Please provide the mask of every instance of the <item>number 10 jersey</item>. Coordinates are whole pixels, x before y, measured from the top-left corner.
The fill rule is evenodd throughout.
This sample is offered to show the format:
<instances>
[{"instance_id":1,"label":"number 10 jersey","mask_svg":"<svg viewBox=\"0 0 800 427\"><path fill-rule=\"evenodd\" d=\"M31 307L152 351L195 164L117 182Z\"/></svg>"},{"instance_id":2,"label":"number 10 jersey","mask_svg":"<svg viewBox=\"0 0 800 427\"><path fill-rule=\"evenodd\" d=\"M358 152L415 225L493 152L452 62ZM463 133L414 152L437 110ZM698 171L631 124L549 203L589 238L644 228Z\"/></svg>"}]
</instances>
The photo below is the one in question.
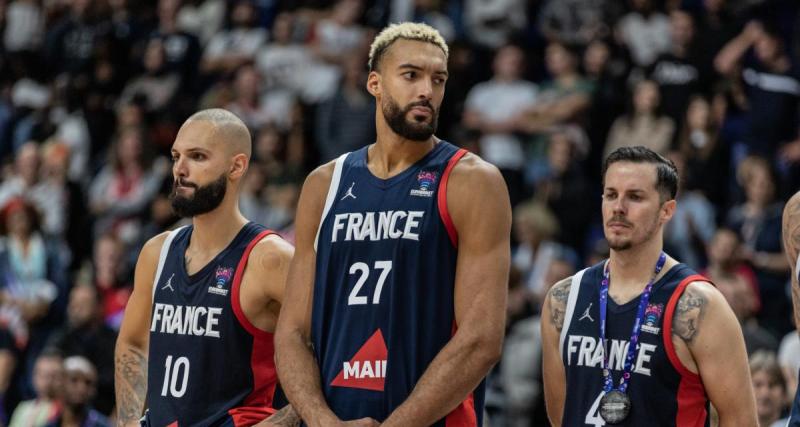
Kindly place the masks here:
<instances>
[{"instance_id":1,"label":"number 10 jersey","mask_svg":"<svg viewBox=\"0 0 800 427\"><path fill-rule=\"evenodd\" d=\"M409 396L415 385L433 359L448 342L457 328L454 315L454 288L457 253L457 236L447 209L446 187L450 171L466 152L442 140L419 161L401 173L388 179L378 179L367 168L367 147L337 158L315 245L317 250L312 316L312 339L321 374L323 393L331 409L343 420L371 417L381 422ZM482 426L483 389L482 385L453 411L433 426Z\"/></svg>"}]
</instances>

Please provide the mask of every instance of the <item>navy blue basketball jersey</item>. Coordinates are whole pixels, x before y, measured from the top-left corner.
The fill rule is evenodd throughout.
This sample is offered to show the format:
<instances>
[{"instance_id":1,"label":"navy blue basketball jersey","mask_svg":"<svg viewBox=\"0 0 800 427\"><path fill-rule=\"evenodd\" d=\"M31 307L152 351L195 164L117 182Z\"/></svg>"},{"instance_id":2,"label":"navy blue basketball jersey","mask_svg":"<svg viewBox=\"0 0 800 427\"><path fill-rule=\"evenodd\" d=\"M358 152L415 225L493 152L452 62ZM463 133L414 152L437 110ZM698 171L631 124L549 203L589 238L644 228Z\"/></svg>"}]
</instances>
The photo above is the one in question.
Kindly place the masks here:
<instances>
[{"instance_id":1,"label":"navy blue basketball jersey","mask_svg":"<svg viewBox=\"0 0 800 427\"><path fill-rule=\"evenodd\" d=\"M683 264L677 264L655 282L640 331L639 349L634 360L627 393L631 400L631 411L623 426L662 426L701 427L708 424L707 408L708 399L699 375L688 370L677 357L671 340L672 319L675 307L686 286L693 281L709 281ZM566 374L566 398L563 417L563 426L606 426L597 409L603 394L603 348L599 343L599 289L603 274L604 262L573 275L560 343L560 351ZM640 297L619 306L608 297L607 318L607 335L609 359L615 386L619 384Z\"/></svg>"},{"instance_id":2,"label":"navy blue basketball jersey","mask_svg":"<svg viewBox=\"0 0 800 427\"><path fill-rule=\"evenodd\" d=\"M239 289L249 254L255 244L271 232L254 223L247 223L238 233L228 246L193 276L186 273L184 256L193 230L192 226L184 227L170 233L164 243L154 284L148 361L147 424L153 426L216 426L223 425L248 426L257 423L273 413L272 400L277 381L274 363L273 334L257 329L243 314L239 301Z\"/></svg>"},{"instance_id":3,"label":"navy blue basketball jersey","mask_svg":"<svg viewBox=\"0 0 800 427\"><path fill-rule=\"evenodd\" d=\"M430 363L451 338L456 328L454 313L454 288L457 252L457 236L447 211L446 188L449 172L465 152L442 140L430 152L402 173L388 179L378 179L367 168L367 147L340 157L336 163L318 233L312 319L312 337L316 356L320 366L323 393L333 412L345 420L369 417L382 421L406 399ZM481 426L483 406L483 385L435 426Z\"/></svg>"}]
</instances>

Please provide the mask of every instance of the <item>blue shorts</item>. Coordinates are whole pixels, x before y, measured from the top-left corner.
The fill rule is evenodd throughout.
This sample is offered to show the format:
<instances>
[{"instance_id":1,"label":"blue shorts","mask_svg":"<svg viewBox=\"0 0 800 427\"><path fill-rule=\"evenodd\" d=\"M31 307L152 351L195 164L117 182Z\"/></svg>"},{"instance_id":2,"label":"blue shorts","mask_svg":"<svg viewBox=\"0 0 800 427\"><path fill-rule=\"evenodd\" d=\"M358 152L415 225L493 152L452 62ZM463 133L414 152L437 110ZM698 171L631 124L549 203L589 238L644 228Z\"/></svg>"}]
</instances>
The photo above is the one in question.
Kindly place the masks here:
<instances>
[{"instance_id":1,"label":"blue shorts","mask_svg":"<svg viewBox=\"0 0 800 427\"><path fill-rule=\"evenodd\" d=\"M791 412L789 416L788 421L786 425L788 427L800 427L800 385L797 388L792 406ZM798 377L800 380L800 373Z\"/></svg>"}]
</instances>

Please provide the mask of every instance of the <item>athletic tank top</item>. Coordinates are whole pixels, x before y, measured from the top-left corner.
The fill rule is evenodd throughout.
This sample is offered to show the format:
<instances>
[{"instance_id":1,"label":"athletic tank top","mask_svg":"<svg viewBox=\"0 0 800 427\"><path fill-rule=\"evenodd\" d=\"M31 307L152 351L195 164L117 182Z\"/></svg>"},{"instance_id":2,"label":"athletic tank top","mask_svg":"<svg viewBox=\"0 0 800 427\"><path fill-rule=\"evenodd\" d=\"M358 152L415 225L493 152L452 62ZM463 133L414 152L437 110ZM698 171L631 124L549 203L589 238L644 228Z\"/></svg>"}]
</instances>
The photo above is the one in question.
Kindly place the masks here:
<instances>
[{"instance_id":1,"label":"athletic tank top","mask_svg":"<svg viewBox=\"0 0 800 427\"><path fill-rule=\"evenodd\" d=\"M192 225L170 232L163 245L153 290L148 366L147 421L151 426L215 426L227 423L239 426L255 424L273 413L272 400L277 381L274 363L273 334L258 329L244 316L239 301L239 289L249 254L255 244L271 232L252 222L245 225L226 248L194 275L187 275L184 257L193 229Z\"/></svg>"},{"instance_id":2,"label":"athletic tank top","mask_svg":"<svg viewBox=\"0 0 800 427\"><path fill-rule=\"evenodd\" d=\"M314 349L320 367L323 393L334 413L344 420L370 417L382 421L406 399L432 360L449 341L456 328L454 313L454 288L457 252L457 236L447 210L446 188L450 170L466 152L442 140L412 167L389 179L378 179L367 169L367 147L337 158L316 242L317 256L313 299L312 334ZM463 403L433 426L482 426L483 390L482 383Z\"/></svg>"},{"instance_id":3,"label":"athletic tank top","mask_svg":"<svg viewBox=\"0 0 800 427\"><path fill-rule=\"evenodd\" d=\"M631 400L631 412L621 426L663 426L700 427L708 424L707 406L709 402L700 377L683 366L674 350L671 335L673 314L679 298L688 284L694 281L709 281L683 264L676 264L654 283L650 299L645 312L639 340L640 347L635 357L627 392ZM599 288L603 274L604 262L578 272L572 279L565 318L560 338L560 351L566 374L566 396L563 418L563 426L606 426L598 411L599 402L603 395L602 348L599 344ZM609 296L608 301L606 326L609 360L615 387L619 384L640 297L619 306Z\"/></svg>"}]
</instances>

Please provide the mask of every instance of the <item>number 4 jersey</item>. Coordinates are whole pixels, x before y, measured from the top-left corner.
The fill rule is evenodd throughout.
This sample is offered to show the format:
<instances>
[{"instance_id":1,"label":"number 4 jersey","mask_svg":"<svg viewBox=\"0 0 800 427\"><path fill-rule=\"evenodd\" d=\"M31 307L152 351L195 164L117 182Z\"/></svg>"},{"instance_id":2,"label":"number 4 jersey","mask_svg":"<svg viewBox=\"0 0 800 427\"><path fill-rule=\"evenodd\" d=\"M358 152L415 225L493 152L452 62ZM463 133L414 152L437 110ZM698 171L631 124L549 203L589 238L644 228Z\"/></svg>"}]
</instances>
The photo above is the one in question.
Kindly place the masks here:
<instances>
[{"instance_id":1,"label":"number 4 jersey","mask_svg":"<svg viewBox=\"0 0 800 427\"><path fill-rule=\"evenodd\" d=\"M273 413L272 402L277 380L273 359L273 335L258 329L246 319L239 303L239 289L249 254L255 244L271 232L254 223L247 223L227 247L198 272L189 276L185 269L184 255L193 230L191 226L178 229L169 234L162 249L153 290L148 367L148 381L146 426L247 426L255 424Z\"/></svg>"},{"instance_id":2,"label":"number 4 jersey","mask_svg":"<svg viewBox=\"0 0 800 427\"><path fill-rule=\"evenodd\" d=\"M343 420L371 417L382 422L397 406L405 401L430 363L451 338L456 328L454 313L454 287L457 252L457 237L447 210L446 187L450 171L465 152L443 140L411 167L389 179L378 179L367 168L367 147L337 158L316 241L317 255L312 317L312 335L315 353L320 366L323 393L332 411ZM436 426L482 426L483 390L481 386Z\"/></svg>"}]
</instances>

